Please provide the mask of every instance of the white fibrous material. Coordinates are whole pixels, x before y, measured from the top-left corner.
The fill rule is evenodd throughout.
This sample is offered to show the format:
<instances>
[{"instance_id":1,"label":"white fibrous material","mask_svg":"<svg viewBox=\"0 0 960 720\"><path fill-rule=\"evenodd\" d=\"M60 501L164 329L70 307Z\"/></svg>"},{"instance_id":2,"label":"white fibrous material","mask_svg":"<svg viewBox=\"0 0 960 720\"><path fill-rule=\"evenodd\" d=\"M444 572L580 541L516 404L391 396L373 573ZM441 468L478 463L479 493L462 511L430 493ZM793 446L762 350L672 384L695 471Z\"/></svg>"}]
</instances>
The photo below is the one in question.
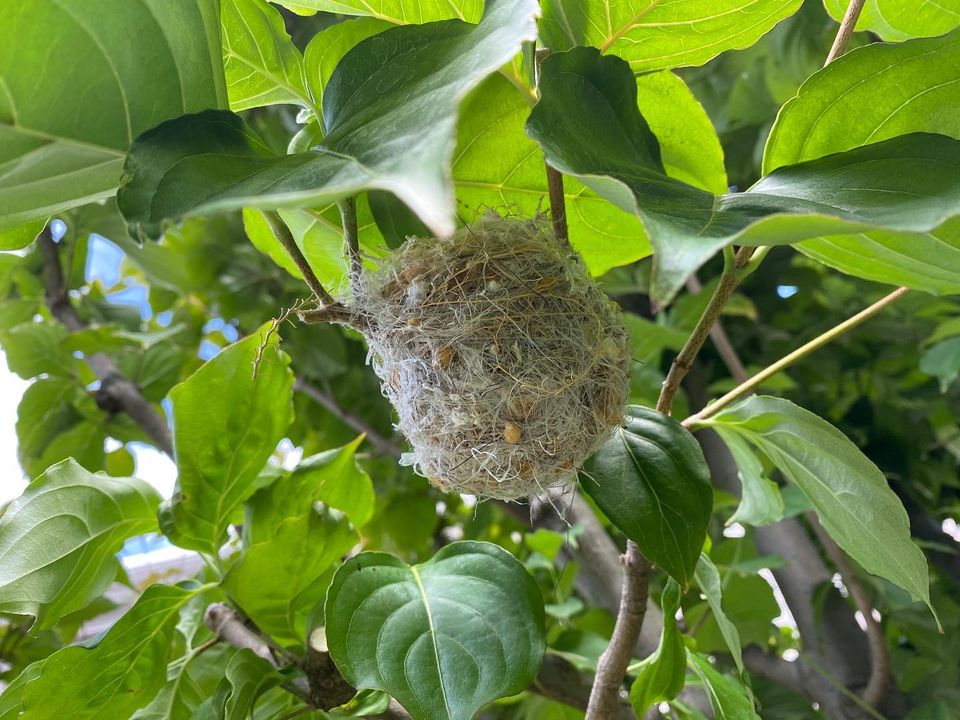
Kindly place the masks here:
<instances>
[{"instance_id":1,"label":"white fibrous material","mask_svg":"<svg viewBox=\"0 0 960 720\"><path fill-rule=\"evenodd\" d=\"M489 217L446 240L410 239L376 271L366 273L355 290L354 306L365 318L370 361L399 417L398 426L413 447L404 460L443 490L509 500L537 495L548 488L573 482L582 463L623 419L630 374L627 334L616 305L595 285L579 257L535 222Z\"/></svg>"}]
</instances>

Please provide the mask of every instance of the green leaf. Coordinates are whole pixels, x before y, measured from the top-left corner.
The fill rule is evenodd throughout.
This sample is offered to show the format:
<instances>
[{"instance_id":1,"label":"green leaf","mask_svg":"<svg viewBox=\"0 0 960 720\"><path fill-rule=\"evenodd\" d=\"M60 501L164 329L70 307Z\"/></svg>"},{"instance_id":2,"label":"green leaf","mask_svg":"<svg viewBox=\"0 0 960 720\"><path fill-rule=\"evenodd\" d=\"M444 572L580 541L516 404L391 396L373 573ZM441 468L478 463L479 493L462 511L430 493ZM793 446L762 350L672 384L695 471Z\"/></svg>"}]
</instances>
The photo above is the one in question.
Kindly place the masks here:
<instances>
[{"instance_id":1,"label":"green leaf","mask_svg":"<svg viewBox=\"0 0 960 720\"><path fill-rule=\"evenodd\" d=\"M365 525L372 516L376 499L371 478L358 464L354 454L363 440L361 436L352 442L342 447L326 451L302 460L292 475L291 481L296 482L313 498L345 513L357 528Z\"/></svg>"},{"instance_id":2,"label":"green leaf","mask_svg":"<svg viewBox=\"0 0 960 720\"><path fill-rule=\"evenodd\" d=\"M0 231L0 251L18 250L27 246L42 232L45 227L47 222L47 218L40 218L16 227L11 227Z\"/></svg>"},{"instance_id":3,"label":"green leaf","mask_svg":"<svg viewBox=\"0 0 960 720\"><path fill-rule=\"evenodd\" d=\"M705 539L712 506L712 490L709 471L700 446L690 433L673 419L650 408L629 406L624 427L617 428L586 465L581 486L619 530L638 545L643 555L685 586L692 579Z\"/></svg>"},{"instance_id":4,"label":"green leaf","mask_svg":"<svg viewBox=\"0 0 960 720\"><path fill-rule=\"evenodd\" d=\"M783 399L756 395L739 403L702 422L701 426L722 427L729 433L741 436L764 453L787 477L798 485L813 504L821 523L837 544L867 571L880 576L907 590L913 598L929 604L929 584L926 560L921 550L912 542L906 512L879 469L842 433L820 417Z\"/></svg>"},{"instance_id":5,"label":"green leaf","mask_svg":"<svg viewBox=\"0 0 960 720\"><path fill-rule=\"evenodd\" d=\"M722 603L722 586L718 570L714 564L707 555L702 553L695 572L695 582L704 595L716 622L737 667L742 675L744 669L740 637L737 629L727 616Z\"/></svg>"},{"instance_id":6,"label":"green leaf","mask_svg":"<svg viewBox=\"0 0 960 720\"><path fill-rule=\"evenodd\" d=\"M687 650L687 664L697 676L709 699L717 720L761 720L755 709L750 691L732 678L719 672L704 655Z\"/></svg>"},{"instance_id":7,"label":"green leaf","mask_svg":"<svg viewBox=\"0 0 960 720\"><path fill-rule=\"evenodd\" d=\"M960 104L960 85L956 81L956 68L960 60L960 30L941 37L892 45L875 44L855 49L812 76L782 109L766 144L764 159L765 171L913 132L933 132L960 138L960 116L942 109ZM847 274L936 293L960 293L960 222L954 221L928 233L878 232L838 235L808 240L796 246L801 252Z\"/></svg>"},{"instance_id":8,"label":"green leaf","mask_svg":"<svg viewBox=\"0 0 960 720\"><path fill-rule=\"evenodd\" d=\"M274 526L271 538L248 547L222 580L224 589L262 630L280 643L304 643L306 639L308 615L323 599L323 594L330 578L327 572L348 550L359 542L359 537L339 513L324 512L318 513L311 509L300 516L286 519Z\"/></svg>"},{"instance_id":9,"label":"green leaf","mask_svg":"<svg viewBox=\"0 0 960 720\"><path fill-rule=\"evenodd\" d=\"M215 693L224 673L223 667L234 650L222 643L203 651L202 656L196 650L170 663L167 668L168 681L148 705L140 709L132 716L130 720L193 720L194 711L207 699Z\"/></svg>"},{"instance_id":10,"label":"green leaf","mask_svg":"<svg viewBox=\"0 0 960 720\"><path fill-rule=\"evenodd\" d=\"M924 2L918 3L914 0L866 0L855 29L859 31L871 31L887 41L901 41L916 37L926 37L940 35L960 25L960 5L954 0L940 0L936 2ZM845 0L824 0L824 5L832 17L839 22L843 17L848 4Z\"/></svg>"},{"instance_id":11,"label":"green leaf","mask_svg":"<svg viewBox=\"0 0 960 720\"><path fill-rule=\"evenodd\" d=\"M178 468L178 478L172 500L161 510L161 526L171 540L183 547L213 553L219 549L232 514L254 490L254 484L261 469L276 448L292 418L292 374L288 367L289 359L278 347L278 338L269 322L256 333L225 349L170 392L173 407L175 456Z\"/></svg>"},{"instance_id":12,"label":"green leaf","mask_svg":"<svg viewBox=\"0 0 960 720\"><path fill-rule=\"evenodd\" d=\"M779 557L768 557L742 562L728 568L729 573L722 579L723 591L722 606L725 618L735 626L741 646L755 644L766 646L772 636L778 632L772 622L781 612L769 584L760 575L741 575L742 572L754 572L761 567L772 568L777 566L775 561L783 562ZM684 610L684 616L688 626L696 629L693 635L698 649L703 652L729 652L729 644L724 634L719 615L715 614L708 603L704 602Z\"/></svg>"},{"instance_id":13,"label":"green leaf","mask_svg":"<svg viewBox=\"0 0 960 720\"><path fill-rule=\"evenodd\" d=\"M26 685L22 700L23 720L59 720L68 716L72 720L96 720L127 717L150 701L165 682L167 655L180 607L195 594L173 586L153 585L144 592L131 609L120 618L94 646L73 646L61 649L46 659L41 667L39 677Z\"/></svg>"},{"instance_id":14,"label":"green leaf","mask_svg":"<svg viewBox=\"0 0 960 720\"><path fill-rule=\"evenodd\" d=\"M345 679L355 687L384 690L397 699L415 720L469 720L485 703L520 692L535 678L544 650L544 616L542 595L535 581L512 555L494 544L466 541L445 546L429 561L412 567L387 554L366 552L352 558L338 569L326 600L327 638L331 654Z\"/></svg>"},{"instance_id":15,"label":"green leaf","mask_svg":"<svg viewBox=\"0 0 960 720\"><path fill-rule=\"evenodd\" d=\"M726 524L730 525L737 522L755 526L769 525L782 519L784 514L784 502L777 484L765 476L762 464L746 442L740 436L718 425L715 429L730 451L738 467L738 475L741 482L742 496L740 504Z\"/></svg>"},{"instance_id":16,"label":"green leaf","mask_svg":"<svg viewBox=\"0 0 960 720\"><path fill-rule=\"evenodd\" d=\"M43 659L32 663L25 668L4 689L0 696L0 720L17 720L21 717L23 710L23 696L26 686L40 676Z\"/></svg>"},{"instance_id":17,"label":"green leaf","mask_svg":"<svg viewBox=\"0 0 960 720\"><path fill-rule=\"evenodd\" d=\"M527 133L541 144L548 161L562 172L575 175L600 194L643 219L655 251L651 295L661 303L670 300L691 273L718 250L730 244L761 245L792 243L824 235L879 229L918 232L933 231L960 211L960 142L942 135L913 134L784 168L767 175L746 192L716 196L665 176L655 139L636 106L636 86L628 66L617 58L603 57L593 48L581 48L549 57L542 64L541 98L527 122Z\"/></svg>"},{"instance_id":18,"label":"green leaf","mask_svg":"<svg viewBox=\"0 0 960 720\"><path fill-rule=\"evenodd\" d=\"M642 717L649 707L657 702L673 700L684 687L686 672L686 651L682 636L677 625L675 617L680 605L681 592L679 585L672 579L668 579L661 597L661 604L664 620L661 636L657 649L639 664L637 676L630 690L630 702L638 717Z\"/></svg>"},{"instance_id":19,"label":"green leaf","mask_svg":"<svg viewBox=\"0 0 960 720\"><path fill-rule=\"evenodd\" d=\"M0 163L5 169L0 181L0 231L21 226L60 211L110 196L116 191L126 150L135 136L164 120L183 114L225 105L226 96L221 64L217 8L215 0L148 0L143 2L66 0L54 3L43 0L25 0L7 8L0 26L0 110Z\"/></svg>"},{"instance_id":20,"label":"green leaf","mask_svg":"<svg viewBox=\"0 0 960 720\"><path fill-rule=\"evenodd\" d=\"M255 703L261 694L283 682L283 678L267 660L258 656L248 649L243 649L232 656L225 670L225 675L213 697L203 704L193 717L197 720L245 720L251 718Z\"/></svg>"},{"instance_id":21,"label":"green leaf","mask_svg":"<svg viewBox=\"0 0 960 720\"><path fill-rule=\"evenodd\" d=\"M483 0L379 0L373 3L363 0L277 0L279 4L301 14L312 14L319 11L347 15L358 15L374 17L395 24L403 25L412 23L416 24L455 18L469 22L477 22L481 15L484 5Z\"/></svg>"},{"instance_id":22,"label":"green leaf","mask_svg":"<svg viewBox=\"0 0 960 720\"><path fill-rule=\"evenodd\" d=\"M337 65L348 52L360 42L391 27L391 23L375 18L358 18L337 23L317 33L310 41L305 50L303 59L307 85L314 98L317 105L322 105L324 92Z\"/></svg>"},{"instance_id":23,"label":"green leaf","mask_svg":"<svg viewBox=\"0 0 960 720\"><path fill-rule=\"evenodd\" d=\"M938 343L927 349L920 358L919 368L925 373L939 379L941 392L945 393L949 387L960 375L960 337L955 337Z\"/></svg>"},{"instance_id":24,"label":"green leaf","mask_svg":"<svg viewBox=\"0 0 960 720\"><path fill-rule=\"evenodd\" d=\"M221 21L223 58L230 108L236 111L276 104L299 104L309 108L315 108L306 87L302 57L287 33L280 12L265 0L221 0Z\"/></svg>"},{"instance_id":25,"label":"green leaf","mask_svg":"<svg viewBox=\"0 0 960 720\"><path fill-rule=\"evenodd\" d=\"M480 24L472 27L457 20L395 28L359 43L340 61L325 90L323 111L328 133L318 151L279 156L273 154L237 116L223 112L208 112L172 120L139 137L132 147L125 168L124 186L118 197L120 207L135 233L158 237L166 220L180 221L185 215L215 213L238 208L316 207L370 188L390 191L408 205L437 235L449 234L455 228L453 188L449 180L449 161L454 149L458 109L466 94L520 51L521 43L535 38L534 18L538 11L535 0L490 0Z\"/></svg>"},{"instance_id":26,"label":"green leaf","mask_svg":"<svg viewBox=\"0 0 960 720\"><path fill-rule=\"evenodd\" d=\"M160 498L152 487L134 478L115 478L88 473L71 459L52 467L30 484L21 496L12 502L0 518L0 611L35 616L38 629L51 627L67 614L82 609L102 593L113 580L116 570L114 558L126 539L156 529L155 513Z\"/></svg>"},{"instance_id":27,"label":"green leaf","mask_svg":"<svg viewBox=\"0 0 960 720\"><path fill-rule=\"evenodd\" d=\"M30 321L16 326L0 335L9 369L25 380L30 380L37 376L45 374L55 376L72 376L74 369L73 359L63 344L69 333L64 326L54 321L34 322Z\"/></svg>"},{"instance_id":28,"label":"green leaf","mask_svg":"<svg viewBox=\"0 0 960 720\"><path fill-rule=\"evenodd\" d=\"M657 0L626 0L598 2L594 0L547 0L544 4L544 16L541 25L544 42L554 50L563 50L578 45L592 45L627 60L634 74L661 69L704 64L724 51L749 47L778 23L798 10L802 0L688 0L662 3Z\"/></svg>"}]
</instances>

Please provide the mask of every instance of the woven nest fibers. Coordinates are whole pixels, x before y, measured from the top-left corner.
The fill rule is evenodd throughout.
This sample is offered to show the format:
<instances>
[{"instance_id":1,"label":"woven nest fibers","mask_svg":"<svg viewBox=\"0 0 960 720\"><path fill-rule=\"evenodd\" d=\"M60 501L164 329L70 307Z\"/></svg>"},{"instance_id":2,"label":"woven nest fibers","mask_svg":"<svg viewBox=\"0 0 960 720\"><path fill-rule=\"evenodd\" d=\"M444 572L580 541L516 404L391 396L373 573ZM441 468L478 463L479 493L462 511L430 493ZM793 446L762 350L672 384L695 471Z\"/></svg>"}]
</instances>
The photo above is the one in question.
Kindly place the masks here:
<instances>
[{"instance_id":1,"label":"woven nest fibers","mask_svg":"<svg viewBox=\"0 0 960 720\"><path fill-rule=\"evenodd\" d=\"M560 245L535 222L490 217L446 240L412 239L360 282L354 307L365 316L371 363L399 416L398 426L413 447L403 460L443 490L509 500L537 495L547 488L573 482L582 463L623 419L630 372L627 334L616 307L593 282L578 255Z\"/></svg>"}]
</instances>

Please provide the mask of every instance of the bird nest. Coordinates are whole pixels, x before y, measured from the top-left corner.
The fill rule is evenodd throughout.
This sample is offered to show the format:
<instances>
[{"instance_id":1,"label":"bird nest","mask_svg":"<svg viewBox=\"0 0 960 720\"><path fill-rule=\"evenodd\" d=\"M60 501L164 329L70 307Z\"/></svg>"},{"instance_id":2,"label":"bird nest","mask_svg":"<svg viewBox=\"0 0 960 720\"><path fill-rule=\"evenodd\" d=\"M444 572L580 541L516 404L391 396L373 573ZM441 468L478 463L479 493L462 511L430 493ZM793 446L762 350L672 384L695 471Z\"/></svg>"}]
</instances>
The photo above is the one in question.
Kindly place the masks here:
<instances>
[{"instance_id":1,"label":"bird nest","mask_svg":"<svg viewBox=\"0 0 960 720\"><path fill-rule=\"evenodd\" d=\"M509 500L537 495L548 488L573 482L582 463L622 420L629 386L630 366L626 332L617 307L594 283L579 256L559 243L536 222L488 217L448 239L410 239L375 271L365 273L354 288L353 309L365 318L363 331L369 344L371 363L399 417L398 426L413 447L402 460L443 490Z\"/></svg>"}]
</instances>

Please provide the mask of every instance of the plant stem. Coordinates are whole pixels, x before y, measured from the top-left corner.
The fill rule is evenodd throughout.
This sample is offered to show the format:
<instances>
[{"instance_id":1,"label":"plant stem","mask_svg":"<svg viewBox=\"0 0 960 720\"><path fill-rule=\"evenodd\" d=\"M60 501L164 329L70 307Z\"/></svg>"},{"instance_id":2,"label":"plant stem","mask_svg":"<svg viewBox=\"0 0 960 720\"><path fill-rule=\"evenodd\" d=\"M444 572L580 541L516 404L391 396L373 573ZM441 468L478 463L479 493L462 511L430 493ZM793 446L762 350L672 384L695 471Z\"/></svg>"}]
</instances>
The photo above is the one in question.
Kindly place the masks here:
<instances>
[{"instance_id":1,"label":"plant stem","mask_svg":"<svg viewBox=\"0 0 960 720\"><path fill-rule=\"evenodd\" d=\"M556 238L562 245L569 245L569 239L565 205L565 199L563 175L549 164L545 164L550 204L552 227Z\"/></svg>"},{"instance_id":2,"label":"plant stem","mask_svg":"<svg viewBox=\"0 0 960 720\"><path fill-rule=\"evenodd\" d=\"M737 400L750 394L760 385L771 377L872 317L908 292L908 288L900 287L872 305L814 339L772 364L709 405L705 409L683 421L685 427L692 427L714 415Z\"/></svg>"},{"instance_id":3,"label":"plant stem","mask_svg":"<svg viewBox=\"0 0 960 720\"><path fill-rule=\"evenodd\" d=\"M277 211L264 211L263 214L272 232L293 260L304 280L318 301L323 305L337 305L335 299L325 290L294 239L289 229Z\"/></svg>"},{"instance_id":4,"label":"plant stem","mask_svg":"<svg viewBox=\"0 0 960 720\"><path fill-rule=\"evenodd\" d=\"M359 280L362 269L362 265L359 250L358 225L355 201L354 197L347 197L337 202L341 216L344 240L346 245L350 263L350 274L353 281Z\"/></svg>"},{"instance_id":5,"label":"plant stem","mask_svg":"<svg viewBox=\"0 0 960 720\"><path fill-rule=\"evenodd\" d=\"M866 0L850 0L850 1L833 44L825 61L824 66L828 65L845 52L851 36L854 30Z\"/></svg>"}]
</instances>

